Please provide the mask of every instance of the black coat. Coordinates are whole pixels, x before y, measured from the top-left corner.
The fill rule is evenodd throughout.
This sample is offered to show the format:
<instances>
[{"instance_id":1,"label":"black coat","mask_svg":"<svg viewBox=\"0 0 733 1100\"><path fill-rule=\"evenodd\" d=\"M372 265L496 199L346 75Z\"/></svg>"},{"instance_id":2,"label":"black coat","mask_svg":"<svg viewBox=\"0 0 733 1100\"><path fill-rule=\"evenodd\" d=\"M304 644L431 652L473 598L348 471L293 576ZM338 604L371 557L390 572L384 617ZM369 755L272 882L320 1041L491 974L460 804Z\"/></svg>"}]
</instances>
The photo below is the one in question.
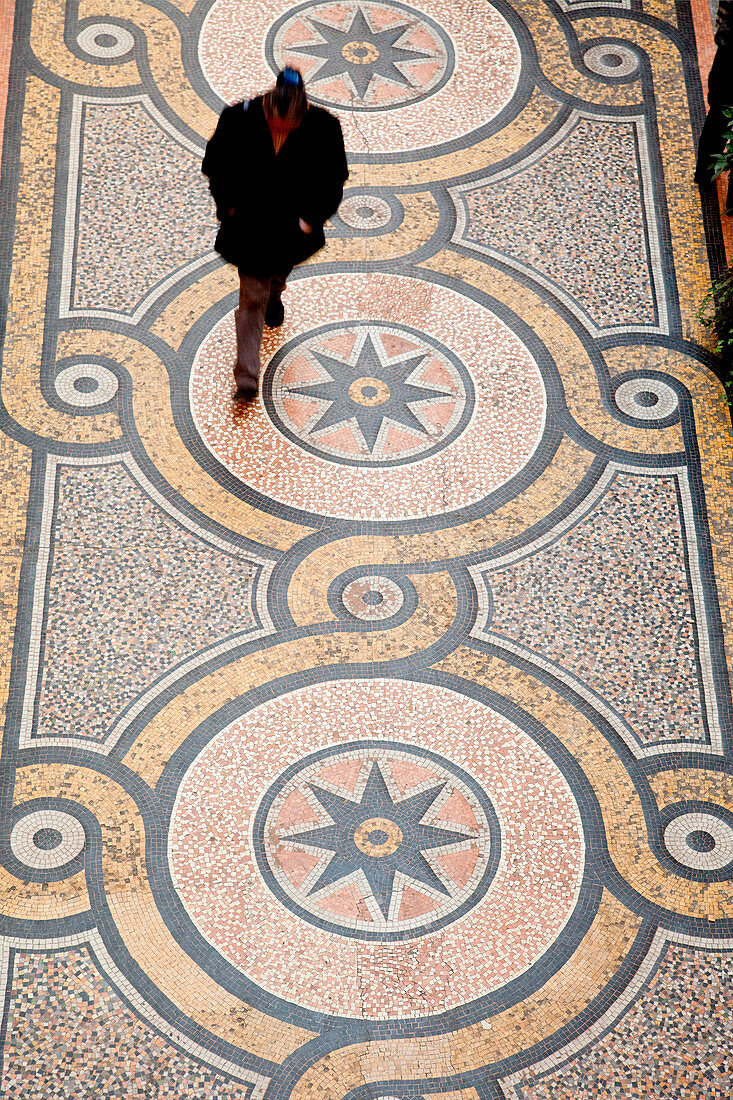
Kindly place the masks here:
<instances>
[{"instance_id":1,"label":"black coat","mask_svg":"<svg viewBox=\"0 0 733 1100\"><path fill-rule=\"evenodd\" d=\"M319 250L325 243L323 223L338 209L348 172L340 121L326 110L310 105L300 125L290 133L276 156L261 97L225 108L206 150L201 170L208 178L221 224L214 246L224 259L236 265L243 274L266 276L285 271ZM312 234L304 234L299 227L299 217L313 227Z\"/></svg>"}]
</instances>

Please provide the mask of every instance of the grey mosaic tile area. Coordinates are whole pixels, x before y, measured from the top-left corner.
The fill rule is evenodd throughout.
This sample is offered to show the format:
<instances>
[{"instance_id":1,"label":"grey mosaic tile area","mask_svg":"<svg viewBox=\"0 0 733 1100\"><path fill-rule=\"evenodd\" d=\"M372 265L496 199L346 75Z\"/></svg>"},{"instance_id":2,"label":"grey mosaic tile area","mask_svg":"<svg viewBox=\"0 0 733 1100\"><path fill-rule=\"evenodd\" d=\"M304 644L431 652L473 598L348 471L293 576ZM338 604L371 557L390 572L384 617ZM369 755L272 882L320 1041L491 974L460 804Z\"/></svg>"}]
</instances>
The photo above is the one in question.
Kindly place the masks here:
<instances>
[{"instance_id":1,"label":"grey mosaic tile area","mask_svg":"<svg viewBox=\"0 0 733 1100\"><path fill-rule=\"evenodd\" d=\"M204 648L256 627L252 601L252 583L257 567L206 546L171 520L147 497L121 465L61 469L58 511L48 603L37 731L41 736L101 738L117 714L157 676Z\"/></svg>"}]
</instances>

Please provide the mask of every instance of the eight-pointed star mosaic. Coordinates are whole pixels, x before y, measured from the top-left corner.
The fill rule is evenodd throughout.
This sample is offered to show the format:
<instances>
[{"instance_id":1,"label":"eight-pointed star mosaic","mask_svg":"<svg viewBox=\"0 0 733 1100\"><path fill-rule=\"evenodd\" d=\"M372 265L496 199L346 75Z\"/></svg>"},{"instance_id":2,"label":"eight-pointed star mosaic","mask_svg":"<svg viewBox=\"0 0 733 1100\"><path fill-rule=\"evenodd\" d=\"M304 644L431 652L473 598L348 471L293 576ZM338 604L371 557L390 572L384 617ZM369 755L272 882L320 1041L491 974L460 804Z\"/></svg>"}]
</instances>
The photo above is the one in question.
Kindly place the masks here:
<instances>
[{"instance_id":1,"label":"eight-pointed star mosaic","mask_svg":"<svg viewBox=\"0 0 733 1100\"><path fill-rule=\"evenodd\" d=\"M426 422L417 416L415 402L445 398L444 391L411 381L427 357L426 352L396 361L388 361L371 336L368 332L354 363L346 363L312 347L310 353L327 373L329 381L308 383L291 389L291 393L328 402L311 431L318 433L355 418L369 452L374 453L384 422L397 423L416 435L417 441L425 439L427 433Z\"/></svg>"},{"instance_id":2,"label":"eight-pointed star mosaic","mask_svg":"<svg viewBox=\"0 0 733 1100\"><path fill-rule=\"evenodd\" d=\"M311 83L340 78L352 86L357 97L363 101L373 80L382 79L410 89L414 84L402 67L404 62L432 59L433 54L400 44L401 40L413 26L409 19L381 30L373 29L364 10L359 5L348 28L341 29L312 16L306 22L320 38L321 42L291 46L293 52L322 60L321 65L309 75Z\"/></svg>"},{"instance_id":3,"label":"eight-pointed star mosaic","mask_svg":"<svg viewBox=\"0 0 733 1100\"><path fill-rule=\"evenodd\" d=\"M296 844L305 844L334 854L310 890L311 894L330 886L361 869L385 919L389 919L396 877L398 873L441 894L451 896L445 884L422 853L464 841L472 834L455 829L439 828L422 823L424 818L446 786L445 781L404 799L395 801L390 794L378 763L374 762L361 798L355 802L310 783L310 789L333 823L290 836L287 841Z\"/></svg>"},{"instance_id":4,"label":"eight-pointed star mosaic","mask_svg":"<svg viewBox=\"0 0 733 1100\"><path fill-rule=\"evenodd\" d=\"M5 802L0 1096L130 1095L150 1080L159 1095L246 1100L383 1095L480 1096L730 1095L733 904L730 880L731 589L726 575L731 419L696 317L704 287L723 260L716 197L693 189L696 41L708 65L714 44L708 4L606 5L600 21L544 0L333 0L86 5L9 0L0 13L3 41L14 40L2 183L10 198L4 286L2 461L9 552L2 556L5 640L3 766L13 796ZM311 439L309 399L264 384L262 402L232 406L225 274L200 270L215 231L196 151L215 126L216 107L268 86L289 45L323 46L324 34L296 24L312 17L347 33L359 7L373 33L417 19L390 47L435 51L435 59L393 61L412 88L373 72L362 103L349 75L317 79L328 57L299 55L314 100L342 111L356 186L387 200L394 217L370 243L342 234L291 285L285 329L267 333L266 361L323 383L326 373L304 345L312 334L370 328L404 319L465 364L470 425L384 472L368 451ZM412 878L389 930L362 869L307 896L336 851L287 845L287 837L333 823L307 782L357 801L368 774L331 758L361 737L397 802L449 779L420 824L462 828L472 807L501 823L501 850L481 822L475 838L418 852L432 868L462 869L466 886L449 897ZM366 585L384 569L412 597L397 620L343 619L335 608L344 582ZM384 802L360 822L361 857L378 865L402 828ZM423 750L428 777L413 785L415 764L399 773L374 741ZM460 776L440 760L464 762L470 780L454 814L442 800ZM251 824L267 798L274 830L255 846ZM349 51L366 76L370 48ZM656 385L668 405L639 402ZM480 843L497 857L484 877Z\"/></svg>"}]
</instances>

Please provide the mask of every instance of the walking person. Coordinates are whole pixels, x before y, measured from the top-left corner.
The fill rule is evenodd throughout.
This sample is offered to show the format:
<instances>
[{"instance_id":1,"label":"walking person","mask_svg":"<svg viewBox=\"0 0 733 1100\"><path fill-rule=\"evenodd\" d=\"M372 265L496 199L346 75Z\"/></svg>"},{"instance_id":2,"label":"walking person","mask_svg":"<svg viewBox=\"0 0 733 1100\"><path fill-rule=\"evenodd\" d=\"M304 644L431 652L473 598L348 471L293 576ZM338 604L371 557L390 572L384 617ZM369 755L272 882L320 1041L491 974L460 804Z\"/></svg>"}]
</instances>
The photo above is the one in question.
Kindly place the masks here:
<instances>
[{"instance_id":1,"label":"walking person","mask_svg":"<svg viewBox=\"0 0 733 1100\"><path fill-rule=\"evenodd\" d=\"M288 66L278 74L275 87L261 96L225 107L206 149L201 171L207 176L221 224L214 244L221 257L238 267L240 281L239 308L235 311L237 358L234 370L236 400L248 400L256 397L260 368L260 347L264 325L277 328L285 319L281 296L292 268L318 251L325 243L323 224L339 207L348 173L340 122L332 113L308 103L302 75Z\"/></svg>"}]
</instances>

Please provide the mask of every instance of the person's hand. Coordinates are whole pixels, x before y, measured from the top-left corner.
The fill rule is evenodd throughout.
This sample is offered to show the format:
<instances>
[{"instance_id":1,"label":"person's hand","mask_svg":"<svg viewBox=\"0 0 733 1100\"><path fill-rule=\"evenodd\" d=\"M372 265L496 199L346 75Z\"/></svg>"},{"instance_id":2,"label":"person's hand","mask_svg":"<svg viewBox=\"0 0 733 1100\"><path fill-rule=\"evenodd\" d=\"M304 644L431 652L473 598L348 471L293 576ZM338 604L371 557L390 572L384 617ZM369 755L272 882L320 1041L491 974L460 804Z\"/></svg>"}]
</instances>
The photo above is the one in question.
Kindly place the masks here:
<instances>
[{"instance_id":1,"label":"person's hand","mask_svg":"<svg viewBox=\"0 0 733 1100\"><path fill-rule=\"evenodd\" d=\"M299 228L303 233L308 235L312 233L312 226L308 223L301 217L299 220Z\"/></svg>"}]
</instances>

